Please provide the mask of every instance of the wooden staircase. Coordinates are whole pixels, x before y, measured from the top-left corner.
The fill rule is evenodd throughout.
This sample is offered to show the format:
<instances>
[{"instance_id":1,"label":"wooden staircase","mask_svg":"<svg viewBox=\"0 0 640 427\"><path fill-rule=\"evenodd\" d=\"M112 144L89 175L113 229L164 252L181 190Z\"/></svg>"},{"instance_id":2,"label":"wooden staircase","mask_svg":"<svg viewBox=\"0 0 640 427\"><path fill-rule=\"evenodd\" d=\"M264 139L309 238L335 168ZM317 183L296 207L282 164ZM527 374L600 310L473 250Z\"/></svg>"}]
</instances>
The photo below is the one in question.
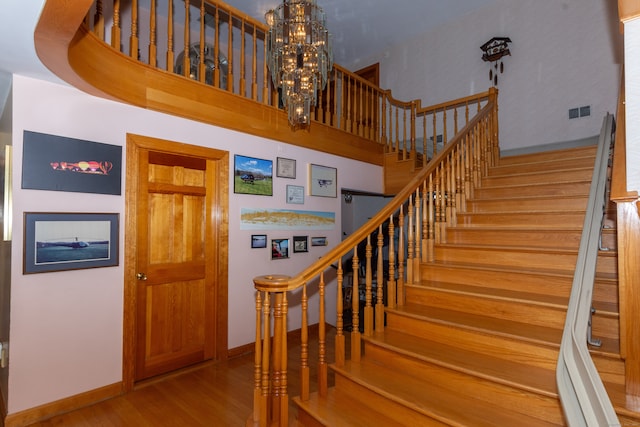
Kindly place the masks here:
<instances>
[{"instance_id":1,"label":"wooden staircase","mask_svg":"<svg viewBox=\"0 0 640 427\"><path fill-rule=\"evenodd\" d=\"M348 361L342 366L332 365L335 382L325 397L313 392L308 401L296 400L299 426L559 426L565 424L557 393L555 370L584 217L595 154L595 145L567 150L503 158L489 172L467 202L465 212L458 212L458 225L448 227L442 243L436 245L434 261L420 264L420 284L405 286L405 303L386 309L385 331L363 336L363 353L360 359ZM600 347L590 347L596 365L620 416L638 423L633 412L624 409L624 365L619 353L619 341L615 205L609 204L602 236L602 248L598 257L594 297L593 336L603 341Z\"/></svg>"}]
</instances>

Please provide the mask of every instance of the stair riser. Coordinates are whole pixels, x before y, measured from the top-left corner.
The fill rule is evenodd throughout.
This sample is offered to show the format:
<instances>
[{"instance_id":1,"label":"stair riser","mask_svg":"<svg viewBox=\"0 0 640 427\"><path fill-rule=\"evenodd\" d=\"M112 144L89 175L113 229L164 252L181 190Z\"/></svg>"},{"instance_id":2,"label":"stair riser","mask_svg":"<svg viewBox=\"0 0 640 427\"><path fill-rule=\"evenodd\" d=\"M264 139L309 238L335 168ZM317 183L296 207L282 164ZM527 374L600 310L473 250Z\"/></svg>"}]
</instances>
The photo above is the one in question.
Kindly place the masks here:
<instances>
[{"instance_id":1,"label":"stair riser","mask_svg":"<svg viewBox=\"0 0 640 427\"><path fill-rule=\"evenodd\" d=\"M562 330L566 316L566 307L554 307L509 299L501 299L491 298L476 294L468 294L456 292L448 292L423 286L406 287L407 300L415 304L419 304L428 307L440 308L491 317L506 320L553 328Z\"/></svg>"},{"instance_id":2,"label":"stair riser","mask_svg":"<svg viewBox=\"0 0 640 427\"><path fill-rule=\"evenodd\" d=\"M491 214L475 213L457 213L457 225L480 226L502 226L507 227L548 226L551 228L569 228L582 227L584 222L584 213L554 213L533 212L529 213L495 213Z\"/></svg>"},{"instance_id":3,"label":"stair riser","mask_svg":"<svg viewBox=\"0 0 640 427\"><path fill-rule=\"evenodd\" d=\"M511 386L491 381L424 361L377 346L365 343L365 352L368 359L395 370L401 373L407 373L428 383L433 386L458 393L462 401L466 399L477 399L490 404L498 404L526 415L557 424L563 424L563 417L557 397L557 393L555 383L548 384L548 390L542 390L540 394L532 395L521 391L517 385Z\"/></svg>"},{"instance_id":4,"label":"stair riser","mask_svg":"<svg viewBox=\"0 0 640 427\"><path fill-rule=\"evenodd\" d=\"M486 287L493 287L497 289L504 289L518 291L534 292L547 295L564 297L568 298L572 282L572 276L545 275L540 273L497 270L478 270L462 266L458 267L452 267L436 264L421 264L421 279L427 281L451 282Z\"/></svg>"},{"instance_id":5,"label":"stair riser","mask_svg":"<svg viewBox=\"0 0 640 427\"><path fill-rule=\"evenodd\" d=\"M519 267L555 269L574 271L577 259L577 253L569 253L524 251L477 248L465 248L459 247L451 248L444 245L438 245L435 249L435 262L449 262ZM611 273L617 271L617 257L598 257L597 268L597 273Z\"/></svg>"},{"instance_id":6,"label":"stair riser","mask_svg":"<svg viewBox=\"0 0 640 427\"><path fill-rule=\"evenodd\" d=\"M587 197L573 197L569 198L561 197L538 197L531 198L480 200L473 200L467 202L466 212L481 213L504 212L525 212L535 210L572 211L578 211L585 210L587 203Z\"/></svg>"},{"instance_id":7,"label":"stair riser","mask_svg":"<svg viewBox=\"0 0 640 427\"><path fill-rule=\"evenodd\" d=\"M514 156L506 156L500 158L498 164L502 166L505 165L519 165L536 162L542 162L559 160L561 161L574 158L587 156L594 157L596 152L595 140L593 145L588 145L565 150L540 152Z\"/></svg>"},{"instance_id":8,"label":"stair riser","mask_svg":"<svg viewBox=\"0 0 640 427\"><path fill-rule=\"evenodd\" d=\"M464 349L484 353L497 358L519 362L554 370L557 362L559 343L562 336L558 335L557 342L552 346L543 346L509 337L504 337L496 335L489 335L485 333L460 327L456 325L445 324L403 316L393 312L387 312L387 327L393 329L449 345L453 344Z\"/></svg>"},{"instance_id":9,"label":"stair riser","mask_svg":"<svg viewBox=\"0 0 640 427\"><path fill-rule=\"evenodd\" d=\"M592 353L592 359L603 381L624 386L625 382L625 365L622 359L603 356Z\"/></svg>"},{"instance_id":10,"label":"stair riser","mask_svg":"<svg viewBox=\"0 0 640 427\"><path fill-rule=\"evenodd\" d=\"M618 339L620 331L619 330L619 320L615 317L608 316L604 315L600 315L596 312L592 318L592 336L595 338L601 337L602 338L607 338Z\"/></svg>"},{"instance_id":11,"label":"stair riser","mask_svg":"<svg viewBox=\"0 0 640 427\"><path fill-rule=\"evenodd\" d=\"M456 227L447 229L447 243L454 244L462 243L471 245L480 244L502 246L522 246L544 248L548 248L553 247L559 249L578 249L581 236L581 230L557 230L553 231L543 230L524 230L492 229L486 230L475 228Z\"/></svg>"},{"instance_id":12,"label":"stair riser","mask_svg":"<svg viewBox=\"0 0 640 427\"><path fill-rule=\"evenodd\" d=\"M559 171L568 169L581 168L593 168L595 161L594 157L579 157L572 159L565 159L551 160L543 162L537 162L497 166L489 170L489 176L499 176L522 173L538 172L542 170L555 170Z\"/></svg>"},{"instance_id":13,"label":"stair riser","mask_svg":"<svg viewBox=\"0 0 640 427\"><path fill-rule=\"evenodd\" d=\"M589 195L590 181L585 180L572 183L568 183L556 184L557 183L547 184L514 186L494 187L482 187L474 189L474 199L507 198L517 196L521 197L530 196L564 196Z\"/></svg>"},{"instance_id":14,"label":"stair riser","mask_svg":"<svg viewBox=\"0 0 640 427\"><path fill-rule=\"evenodd\" d=\"M351 398L361 405L368 408L372 411L380 410L380 408L384 408L385 412L391 413L406 426L423 426L427 427L438 426L447 426L450 424L420 413L408 407L386 398L364 386L359 384L336 372L335 380L336 388L336 398Z\"/></svg>"},{"instance_id":15,"label":"stair riser","mask_svg":"<svg viewBox=\"0 0 640 427\"><path fill-rule=\"evenodd\" d=\"M593 172L592 168L584 168L582 169L577 169L561 171L547 171L538 173L524 174L518 174L506 176L487 177L482 180L482 187L490 187L510 185L528 185L544 183L553 183L566 181L587 180L591 179Z\"/></svg>"}]
</instances>

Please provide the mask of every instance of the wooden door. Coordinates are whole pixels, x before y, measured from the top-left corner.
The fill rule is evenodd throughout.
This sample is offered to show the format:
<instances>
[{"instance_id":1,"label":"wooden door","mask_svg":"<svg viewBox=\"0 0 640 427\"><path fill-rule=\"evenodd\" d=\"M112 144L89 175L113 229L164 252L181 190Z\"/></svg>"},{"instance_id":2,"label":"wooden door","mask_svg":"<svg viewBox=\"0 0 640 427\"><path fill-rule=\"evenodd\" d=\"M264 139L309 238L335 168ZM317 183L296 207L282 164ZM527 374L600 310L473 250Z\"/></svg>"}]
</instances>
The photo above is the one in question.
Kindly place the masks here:
<instances>
[{"instance_id":1,"label":"wooden door","mask_svg":"<svg viewBox=\"0 0 640 427\"><path fill-rule=\"evenodd\" d=\"M213 358L226 357L226 302L227 298L226 267L227 240L226 211L228 180L228 153L146 138L129 136L127 175L132 177L131 194L127 190L128 210L127 232L135 236L127 239L131 262L126 272L134 277L129 277L130 297L136 301L126 304L132 308L130 329L135 337L131 339L135 356L133 381L137 381Z\"/></svg>"}]
</instances>

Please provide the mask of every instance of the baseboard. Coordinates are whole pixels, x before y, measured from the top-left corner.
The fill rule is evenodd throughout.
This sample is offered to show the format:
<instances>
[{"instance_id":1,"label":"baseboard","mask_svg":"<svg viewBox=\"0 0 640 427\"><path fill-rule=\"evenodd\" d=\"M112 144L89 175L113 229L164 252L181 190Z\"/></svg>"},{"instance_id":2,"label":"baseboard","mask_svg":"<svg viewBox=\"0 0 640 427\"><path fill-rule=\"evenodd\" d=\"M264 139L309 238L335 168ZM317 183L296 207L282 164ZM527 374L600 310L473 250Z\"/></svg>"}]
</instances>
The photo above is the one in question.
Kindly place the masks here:
<instances>
[{"instance_id":1,"label":"baseboard","mask_svg":"<svg viewBox=\"0 0 640 427\"><path fill-rule=\"evenodd\" d=\"M7 415L3 423L7 427L18 427L27 426L34 423L45 420L54 416L69 412L111 398L121 395L123 392L123 386L121 382L112 384L72 396L43 405Z\"/></svg>"}]
</instances>

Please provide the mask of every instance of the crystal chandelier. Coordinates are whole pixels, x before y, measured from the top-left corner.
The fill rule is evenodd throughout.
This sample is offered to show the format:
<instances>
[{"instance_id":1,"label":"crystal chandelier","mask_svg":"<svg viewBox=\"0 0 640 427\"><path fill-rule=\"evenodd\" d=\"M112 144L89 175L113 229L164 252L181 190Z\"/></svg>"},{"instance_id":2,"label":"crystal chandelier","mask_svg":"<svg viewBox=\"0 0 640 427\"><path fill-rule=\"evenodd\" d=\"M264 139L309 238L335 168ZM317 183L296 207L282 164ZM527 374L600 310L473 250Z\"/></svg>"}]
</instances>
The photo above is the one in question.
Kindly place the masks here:
<instances>
[{"instance_id":1,"label":"crystal chandelier","mask_svg":"<svg viewBox=\"0 0 640 427\"><path fill-rule=\"evenodd\" d=\"M269 28L267 36L267 63L274 85L281 90L282 101L288 112L288 119L293 129L308 127L310 123L311 107L316 105L318 88L324 89L333 61L330 37L325 25L325 15L322 9L317 5L315 0L284 0L277 8L266 13L265 18Z\"/></svg>"}]
</instances>

